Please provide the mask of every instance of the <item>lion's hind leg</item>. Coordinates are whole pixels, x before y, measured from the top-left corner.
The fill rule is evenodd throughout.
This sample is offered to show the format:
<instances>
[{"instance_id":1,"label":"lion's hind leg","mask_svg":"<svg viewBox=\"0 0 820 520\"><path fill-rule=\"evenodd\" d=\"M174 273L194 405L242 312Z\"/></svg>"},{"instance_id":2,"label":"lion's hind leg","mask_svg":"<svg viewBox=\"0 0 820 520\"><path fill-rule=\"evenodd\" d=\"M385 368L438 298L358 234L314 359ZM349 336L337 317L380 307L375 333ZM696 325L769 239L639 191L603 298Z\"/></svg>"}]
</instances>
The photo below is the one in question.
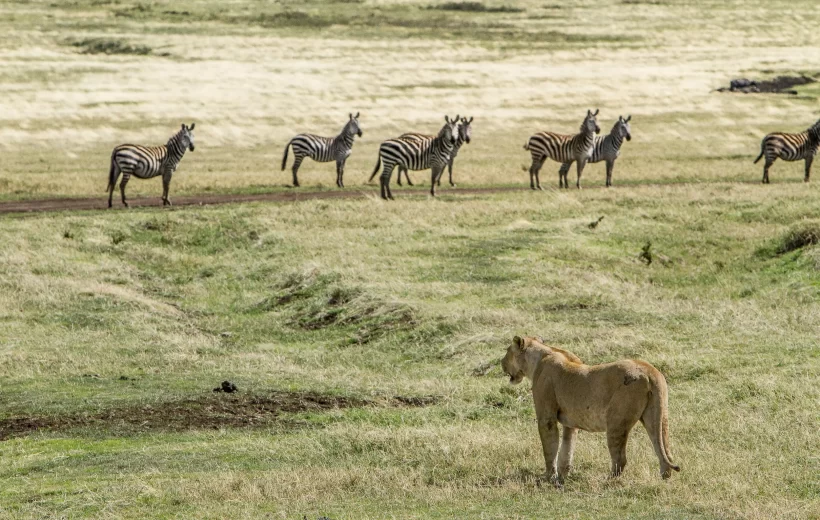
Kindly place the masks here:
<instances>
[{"instance_id":1,"label":"lion's hind leg","mask_svg":"<svg viewBox=\"0 0 820 520\"><path fill-rule=\"evenodd\" d=\"M607 412L607 443L611 458L611 477L618 477L623 471L627 463L626 450L629 433L638 421L645 406L645 403L630 402L628 398L619 402L619 407L611 409Z\"/></svg>"}]
</instances>

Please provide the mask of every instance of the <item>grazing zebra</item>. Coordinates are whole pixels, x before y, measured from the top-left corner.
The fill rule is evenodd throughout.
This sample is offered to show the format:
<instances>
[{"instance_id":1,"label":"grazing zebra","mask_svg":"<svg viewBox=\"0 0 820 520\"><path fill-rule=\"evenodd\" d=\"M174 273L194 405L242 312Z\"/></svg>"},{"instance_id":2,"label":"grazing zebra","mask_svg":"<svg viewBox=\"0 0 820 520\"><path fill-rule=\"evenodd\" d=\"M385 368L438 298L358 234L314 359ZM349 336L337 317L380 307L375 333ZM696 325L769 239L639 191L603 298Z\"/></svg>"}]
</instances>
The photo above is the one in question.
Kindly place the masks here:
<instances>
[{"instance_id":1,"label":"grazing zebra","mask_svg":"<svg viewBox=\"0 0 820 520\"><path fill-rule=\"evenodd\" d=\"M760 154L754 162L756 164L765 154L765 160L762 183L769 183L769 169L777 158L789 161L805 160L805 171L804 182L809 182L813 159L817 152L820 141L820 119L804 132L794 134L777 132L768 134L762 141Z\"/></svg>"},{"instance_id":2,"label":"grazing zebra","mask_svg":"<svg viewBox=\"0 0 820 520\"><path fill-rule=\"evenodd\" d=\"M108 208L112 207L113 192L120 173L123 175L120 187L122 202L128 208L125 193L125 189L131 175L143 179L148 179L161 175L163 183L163 193L162 197L163 205L172 205L168 196L171 178L187 148L193 152L195 147L193 131L195 122L189 127L182 123L180 131L170 138L165 146L148 147L139 145L125 144L116 147L112 152L108 188L109 195Z\"/></svg>"},{"instance_id":3,"label":"grazing zebra","mask_svg":"<svg viewBox=\"0 0 820 520\"><path fill-rule=\"evenodd\" d=\"M615 160L619 157L620 149L623 143L624 137L627 141L631 141L631 132L629 122L631 119L631 115L625 119L621 116L612 128L611 132L605 137L595 136L593 151L588 163L596 163L602 161L606 161L606 186L611 188L612 184L611 180ZM571 163L563 163L559 171L559 184L563 178L563 182L566 186L566 179Z\"/></svg>"},{"instance_id":4,"label":"grazing zebra","mask_svg":"<svg viewBox=\"0 0 820 520\"><path fill-rule=\"evenodd\" d=\"M345 162L350 155L355 135L361 137L363 133L358 123L359 112L355 116L351 113L348 121L338 136L334 137L323 137L311 134L300 134L291 139L285 148L282 163L282 170L285 170L289 149L292 145L294 153L294 162L292 167L293 185L299 188L297 173L300 166L305 157L309 157L317 162L323 162L336 161L336 186L344 188L343 179Z\"/></svg>"},{"instance_id":5,"label":"grazing zebra","mask_svg":"<svg viewBox=\"0 0 820 520\"><path fill-rule=\"evenodd\" d=\"M595 135L600 132L596 117L599 111L593 112L589 110L580 128L580 133L574 135L567 135L550 132L540 132L530 137L528 143L524 145L524 149L531 152L532 163L529 169L531 189L541 189L539 174L541 168L547 158L563 163L577 162L577 188L580 189L580 179L585 165L591 156ZM559 178L559 187L569 187L566 183L566 177Z\"/></svg>"},{"instance_id":6,"label":"grazing zebra","mask_svg":"<svg viewBox=\"0 0 820 520\"><path fill-rule=\"evenodd\" d=\"M436 137L426 136L422 139L414 140L397 138L384 141L380 146L378 162L368 182L372 181L383 164L383 170L380 179L380 192L383 199L394 199L389 185L393 170L397 166L412 170L420 170L431 168L431 195L435 197L435 190L436 184L449 160L458 135L458 115L454 120L445 115L446 123L441 129Z\"/></svg>"},{"instance_id":7,"label":"grazing zebra","mask_svg":"<svg viewBox=\"0 0 820 520\"><path fill-rule=\"evenodd\" d=\"M457 155L460 148L465 143L469 144L471 139L471 125L473 118L462 117L460 121L457 140L452 151L448 165L449 175L449 182L452 187L456 186L453 182L452 176L454 159ZM422 140L429 137L422 134L412 133L407 133L399 137L399 139L416 140ZM403 171L409 186L413 185L410 179L408 171L406 168L399 167L399 173L397 179L397 183L402 186L401 177ZM439 178L437 185L440 186L441 182Z\"/></svg>"}]
</instances>

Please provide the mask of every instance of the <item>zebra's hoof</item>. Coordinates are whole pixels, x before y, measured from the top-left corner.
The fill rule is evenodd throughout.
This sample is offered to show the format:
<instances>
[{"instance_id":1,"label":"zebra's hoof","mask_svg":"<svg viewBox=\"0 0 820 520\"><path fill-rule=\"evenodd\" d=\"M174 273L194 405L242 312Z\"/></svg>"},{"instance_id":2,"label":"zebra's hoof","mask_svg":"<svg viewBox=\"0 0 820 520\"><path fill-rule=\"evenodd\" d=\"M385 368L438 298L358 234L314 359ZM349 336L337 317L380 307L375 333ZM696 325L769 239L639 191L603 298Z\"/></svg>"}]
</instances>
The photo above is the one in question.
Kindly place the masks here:
<instances>
[{"instance_id":1,"label":"zebra's hoof","mask_svg":"<svg viewBox=\"0 0 820 520\"><path fill-rule=\"evenodd\" d=\"M453 188L457 187L456 186L456 184L452 183L450 183L450 186Z\"/></svg>"}]
</instances>

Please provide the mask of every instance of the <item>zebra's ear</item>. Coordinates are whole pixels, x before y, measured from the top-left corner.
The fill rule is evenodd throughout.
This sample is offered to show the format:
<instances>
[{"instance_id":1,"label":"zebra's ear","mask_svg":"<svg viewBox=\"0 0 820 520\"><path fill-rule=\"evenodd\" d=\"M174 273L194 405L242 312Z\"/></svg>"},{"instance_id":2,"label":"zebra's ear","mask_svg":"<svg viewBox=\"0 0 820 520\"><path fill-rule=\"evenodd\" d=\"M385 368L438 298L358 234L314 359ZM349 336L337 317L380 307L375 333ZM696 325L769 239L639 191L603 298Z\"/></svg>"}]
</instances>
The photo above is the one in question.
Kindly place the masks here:
<instances>
[{"instance_id":1,"label":"zebra's ear","mask_svg":"<svg viewBox=\"0 0 820 520\"><path fill-rule=\"evenodd\" d=\"M459 117L458 113L453 121L458 122L460 119L460 115Z\"/></svg>"},{"instance_id":2,"label":"zebra's ear","mask_svg":"<svg viewBox=\"0 0 820 520\"><path fill-rule=\"evenodd\" d=\"M186 130L187 128L185 124L184 123L181 125L181 129L183 130Z\"/></svg>"},{"instance_id":3,"label":"zebra's ear","mask_svg":"<svg viewBox=\"0 0 820 520\"><path fill-rule=\"evenodd\" d=\"M595 109L597 110L591 115L596 116L597 116L599 112L599 109Z\"/></svg>"},{"instance_id":4,"label":"zebra's ear","mask_svg":"<svg viewBox=\"0 0 820 520\"><path fill-rule=\"evenodd\" d=\"M473 117L469 117L471 118L467 121L467 124L471 124L474 118Z\"/></svg>"},{"instance_id":5,"label":"zebra's ear","mask_svg":"<svg viewBox=\"0 0 820 520\"><path fill-rule=\"evenodd\" d=\"M624 121L628 123L631 119L631 115L628 115L627 119Z\"/></svg>"},{"instance_id":6,"label":"zebra's ear","mask_svg":"<svg viewBox=\"0 0 820 520\"><path fill-rule=\"evenodd\" d=\"M357 112L357 113L354 118L357 119L359 118L360 112Z\"/></svg>"},{"instance_id":7,"label":"zebra's ear","mask_svg":"<svg viewBox=\"0 0 820 520\"><path fill-rule=\"evenodd\" d=\"M450 122L449 116L445 115L445 120L447 123L451 123Z\"/></svg>"},{"instance_id":8,"label":"zebra's ear","mask_svg":"<svg viewBox=\"0 0 820 520\"><path fill-rule=\"evenodd\" d=\"M189 128L189 130L192 130L190 131L194 130L195 124L196 123L192 123Z\"/></svg>"}]
</instances>

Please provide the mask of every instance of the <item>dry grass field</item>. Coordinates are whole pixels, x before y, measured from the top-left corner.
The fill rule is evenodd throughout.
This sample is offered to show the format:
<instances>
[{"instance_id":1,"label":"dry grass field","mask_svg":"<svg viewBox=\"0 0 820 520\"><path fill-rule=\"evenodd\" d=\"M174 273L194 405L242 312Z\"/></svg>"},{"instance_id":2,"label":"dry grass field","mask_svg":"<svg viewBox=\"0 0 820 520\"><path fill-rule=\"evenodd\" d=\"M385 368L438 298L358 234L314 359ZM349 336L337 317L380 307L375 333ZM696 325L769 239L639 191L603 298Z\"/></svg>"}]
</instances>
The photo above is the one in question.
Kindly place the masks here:
<instances>
[{"instance_id":1,"label":"dry grass field","mask_svg":"<svg viewBox=\"0 0 820 520\"><path fill-rule=\"evenodd\" d=\"M735 77L820 76L820 12L810 0L695 1L647 0L462 2L361 0L335 1L0 1L0 200L104 196L111 148L124 142L162 144L183 123L196 122L197 150L184 156L170 194L260 193L290 190L290 171L279 171L284 145L297 132L337 134L350 112L360 111L363 131L347 164L346 186L372 191L373 198L292 203L3 215L0 236L0 518L522 518L820 519L820 170L809 185L802 182L802 163L775 163L768 186L759 185L763 167L751 164L767 131L802 131L819 118L820 83L799 87L797 95L713 93ZM562 491L539 482L543 461L528 388L509 385L498 363L514 334L540 335L595 364L628 357L649 360L669 381L672 454L683 470L663 483L648 437L639 425L630 440L626 473L610 480L605 435L581 432L573 472ZM604 133L620 115L632 114L632 135L615 167L614 188L604 190L604 165L588 166L582 190L557 191L557 163L547 163L540 178L548 190L459 195L459 187L527 186L525 140L536 130L575 132L588 108L598 108ZM366 186L381 140L409 131L437 132L445 113L475 116L472 142L458 154L455 190L445 186L436 200L394 189L397 202L381 202L376 185ZM335 190L333 165L304 162L300 190ZM160 196L161 182L134 179L128 196ZM211 391L225 379L240 387L235 395ZM429 172L414 173L420 191L429 185ZM653 262L638 259L648 243Z\"/></svg>"}]
</instances>

